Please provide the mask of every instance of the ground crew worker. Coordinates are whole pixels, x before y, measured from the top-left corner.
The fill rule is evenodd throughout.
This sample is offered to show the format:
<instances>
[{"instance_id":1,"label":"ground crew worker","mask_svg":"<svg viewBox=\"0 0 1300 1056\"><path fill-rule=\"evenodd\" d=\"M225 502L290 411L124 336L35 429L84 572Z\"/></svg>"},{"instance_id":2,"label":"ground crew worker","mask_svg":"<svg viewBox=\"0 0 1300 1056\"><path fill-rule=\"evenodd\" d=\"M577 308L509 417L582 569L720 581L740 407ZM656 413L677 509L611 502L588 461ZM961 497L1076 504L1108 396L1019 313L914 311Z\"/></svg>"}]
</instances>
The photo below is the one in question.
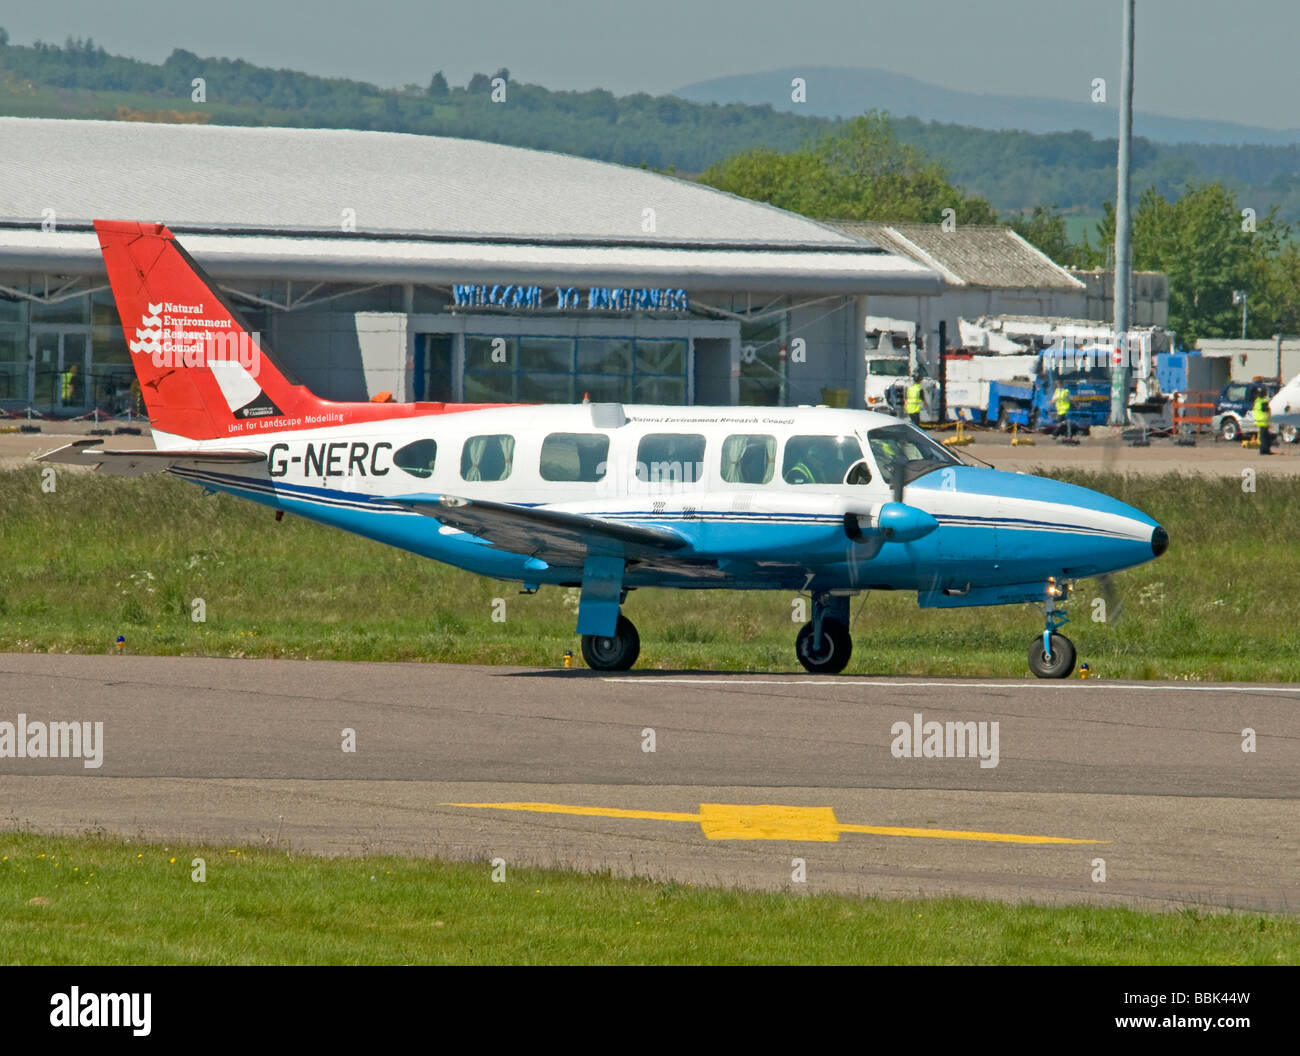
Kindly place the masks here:
<instances>
[{"instance_id":1,"label":"ground crew worker","mask_svg":"<svg viewBox=\"0 0 1300 1056\"><path fill-rule=\"evenodd\" d=\"M1259 441L1259 450L1261 455L1271 455L1271 410L1265 389L1258 386L1255 390L1255 396L1253 412L1255 425L1258 431Z\"/></svg>"},{"instance_id":2,"label":"ground crew worker","mask_svg":"<svg viewBox=\"0 0 1300 1056\"><path fill-rule=\"evenodd\" d=\"M912 383L906 388L905 412L913 425L919 425L923 402L923 390L920 375L916 373L912 379Z\"/></svg>"},{"instance_id":3,"label":"ground crew worker","mask_svg":"<svg viewBox=\"0 0 1300 1056\"><path fill-rule=\"evenodd\" d=\"M61 402L63 407L67 407L72 406L73 400L73 390L76 377L77 365L74 363L69 366L67 370L62 373L61 378Z\"/></svg>"},{"instance_id":4,"label":"ground crew worker","mask_svg":"<svg viewBox=\"0 0 1300 1056\"><path fill-rule=\"evenodd\" d=\"M1068 417L1071 409L1071 396L1069 390L1063 384L1058 384L1052 396L1060 423L1058 434L1063 433L1068 437L1072 436L1072 427Z\"/></svg>"}]
</instances>

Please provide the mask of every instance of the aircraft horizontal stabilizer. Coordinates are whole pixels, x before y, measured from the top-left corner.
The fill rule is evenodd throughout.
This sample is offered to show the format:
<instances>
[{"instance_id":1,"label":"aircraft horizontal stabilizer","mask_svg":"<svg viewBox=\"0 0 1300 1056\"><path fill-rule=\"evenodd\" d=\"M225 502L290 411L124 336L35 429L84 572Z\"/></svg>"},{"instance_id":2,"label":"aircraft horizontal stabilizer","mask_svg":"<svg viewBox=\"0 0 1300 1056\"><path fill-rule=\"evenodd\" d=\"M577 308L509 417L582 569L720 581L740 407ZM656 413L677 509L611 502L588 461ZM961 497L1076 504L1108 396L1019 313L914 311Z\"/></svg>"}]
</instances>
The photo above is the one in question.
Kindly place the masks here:
<instances>
[{"instance_id":1,"label":"aircraft horizontal stabilizer","mask_svg":"<svg viewBox=\"0 0 1300 1056\"><path fill-rule=\"evenodd\" d=\"M689 547L689 540L670 529L621 523L584 514L443 495L438 497L418 496L398 497L389 501L435 519L451 527L490 541L500 549L531 556L552 565L581 565L588 556L637 556L646 554L663 555Z\"/></svg>"},{"instance_id":2,"label":"aircraft horizontal stabilizer","mask_svg":"<svg viewBox=\"0 0 1300 1056\"><path fill-rule=\"evenodd\" d=\"M99 446L102 440L91 439L76 441L36 457L34 461L83 466L113 475L138 476L166 470L177 464L247 464L267 461L264 453L250 450L118 449L105 449Z\"/></svg>"}]
</instances>

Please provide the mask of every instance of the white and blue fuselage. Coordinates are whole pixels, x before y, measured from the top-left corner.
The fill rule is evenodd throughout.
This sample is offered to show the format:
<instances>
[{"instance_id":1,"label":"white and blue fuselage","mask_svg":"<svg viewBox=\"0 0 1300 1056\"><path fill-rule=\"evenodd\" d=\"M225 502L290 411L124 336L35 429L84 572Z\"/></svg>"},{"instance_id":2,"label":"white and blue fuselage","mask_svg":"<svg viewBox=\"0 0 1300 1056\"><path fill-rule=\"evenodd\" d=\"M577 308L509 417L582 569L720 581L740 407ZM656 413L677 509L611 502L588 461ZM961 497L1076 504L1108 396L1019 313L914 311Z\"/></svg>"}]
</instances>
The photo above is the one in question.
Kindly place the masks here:
<instances>
[{"instance_id":1,"label":"white and blue fuselage","mask_svg":"<svg viewBox=\"0 0 1300 1056\"><path fill-rule=\"evenodd\" d=\"M582 561L504 549L486 537L445 524L427 510L442 496L570 513L603 521L661 529L681 537L684 545L662 556L628 557L622 587L844 590L880 589L917 590L923 605L958 605L1041 599L1045 581L1095 576L1143 563L1162 553L1168 539L1153 518L1104 494L1054 480L965 465L910 426L875 412L821 408L722 408L598 405L514 406L201 442L157 436L158 447L264 450L266 462L248 466L177 465L172 471L201 485L272 506L483 575L530 584L581 584ZM864 462L850 482L800 471L811 439L833 439L840 447L838 466ZM926 455L895 463L900 429L917 438L906 453ZM909 528L880 532L901 505ZM742 440L752 455L748 472L738 468ZM899 504L893 474L898 470L907 478Z\"/></svg>"}]
</instances>

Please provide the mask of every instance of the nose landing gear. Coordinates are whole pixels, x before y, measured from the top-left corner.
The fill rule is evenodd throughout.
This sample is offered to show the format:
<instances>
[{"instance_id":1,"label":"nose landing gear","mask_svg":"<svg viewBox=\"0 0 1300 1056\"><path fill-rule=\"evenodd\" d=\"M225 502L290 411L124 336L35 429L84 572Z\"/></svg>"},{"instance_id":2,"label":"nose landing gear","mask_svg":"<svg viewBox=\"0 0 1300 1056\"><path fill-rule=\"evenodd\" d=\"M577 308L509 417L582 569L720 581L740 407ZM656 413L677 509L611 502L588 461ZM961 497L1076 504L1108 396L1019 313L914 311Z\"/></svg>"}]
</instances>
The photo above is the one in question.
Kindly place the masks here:
<instances>
[{"instance_id":1,"label":"nose landing gear","mask_svg":"<svg viewBox=\"0 0 1300 1056\"><path fill-rule=\"evenodd\" d=\"M1072 642L1056 630L1070 619L1065 611L1057 608L1057 600L1068 598L1069 585L1049 579L1044 610L1045 625L1043 632L1031 642L1028 653L1028 664L1035 677L1061 679L1069 677L1075 666L1076 652Z\"/></svg>"}]
</instances>

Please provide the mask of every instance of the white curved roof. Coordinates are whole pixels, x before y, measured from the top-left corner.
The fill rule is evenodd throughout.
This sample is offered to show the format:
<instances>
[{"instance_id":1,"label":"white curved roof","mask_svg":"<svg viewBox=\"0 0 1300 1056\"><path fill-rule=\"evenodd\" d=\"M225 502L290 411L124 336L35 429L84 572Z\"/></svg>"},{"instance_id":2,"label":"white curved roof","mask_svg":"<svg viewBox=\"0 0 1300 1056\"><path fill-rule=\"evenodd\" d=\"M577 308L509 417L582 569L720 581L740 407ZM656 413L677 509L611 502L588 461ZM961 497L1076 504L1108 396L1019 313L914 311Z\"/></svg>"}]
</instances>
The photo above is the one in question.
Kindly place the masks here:
<instances>
[{"instance_id":1,"label":"white curved roof","mask_svg":"<svg viewBox=\"0 0 1300 1056\"><path fill-rule=\"evenodd\" d=\"M87 224L97 218L164 221L206 265L205 247L228 273L298 268L280 278L338 278L341 271L390 264L382 281L467 281L467 274L531 274L527 254L550 251L547 275L593 265L576 259L577 250L618 249L627 259L609 258L609 282L679 273L707 283L719 261L680 255L681 251L739 253L715 277L729 288L843 289L864 292L938 292L935 272L826 225L788 212L654 172L558 154L477 141L383 132L0 117L0 268L59 268L81 271L99 254ZM30 246L19 235L37 229L50 208L55 212L58 236ZM481 269L465 265L486 246L493 247ZM345 210L353 210L355 231L344 231Z\"/></svg>"},{"instance_id":2,"label":"white curved roof","mask_svg":"<svg viewBox=\"0 0 1300 1056\"><path fill-rule=\"evenodd\" d=\"M0 218L40 220L44 208L54 208L63 219L85 221L106 215L164 217L174 226L234 226L280 230L340 230L342 209L354 209L359 232L403 232L468 236L523 236L541 240L578 237L643 240L649 232L666 242L708 241L845 245L854 241L844 233L785 211L649 171L559 154L479 141L386 132L44 119L0 118ZM645 209L654 209L654 232L644 231Z\"/></svg>"}]
</instances>

